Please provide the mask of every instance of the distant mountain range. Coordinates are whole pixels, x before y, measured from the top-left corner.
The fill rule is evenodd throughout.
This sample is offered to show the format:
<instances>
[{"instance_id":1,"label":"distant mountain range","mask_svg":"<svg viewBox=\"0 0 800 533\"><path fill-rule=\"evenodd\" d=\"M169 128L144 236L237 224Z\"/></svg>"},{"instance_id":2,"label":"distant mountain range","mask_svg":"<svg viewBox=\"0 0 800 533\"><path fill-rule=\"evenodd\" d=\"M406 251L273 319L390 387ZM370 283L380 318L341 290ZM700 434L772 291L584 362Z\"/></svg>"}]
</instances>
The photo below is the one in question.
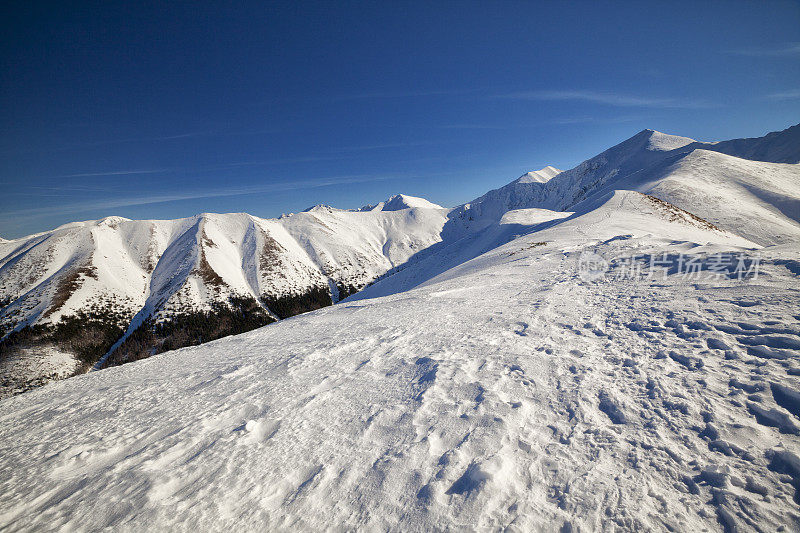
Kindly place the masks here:
<instances>
[{"instance_id":1,"label":"distant mountain range","mask_svg":"<svg viewBox=\"0 0 800 533\"><path fill-rule=\"evenodd\" d=\"M137 221L116 217L68 224L46 233L0 243L0 322L3 328L3 353L15 346L54 344L79 356L85 366L113 364L138 359L164 350L197 343L255 327L335 303L439 240L448 210L421 199L398 195L368 209L345 211L322 205L272 221L245 214L202 214L188 219Z\"/></svg>"},{"instance_id":2,"label":"distant mountain range","mask_svg":"<svg viewBox=\"0 0 800 533\"><path fill-rule=\"evenodd\" d=\"M134 221L118 217L68 224L47 232L0 243L0 362L46 349L68 354L78 359L74 371L115 365L254 328L338 302L378 280L382 280L360 297L416 286L431 277L544 225L586 214L610 199L624 201L617 191L639 191L704 220L731 238L752 247L797 243L800 239L800 125L758 138L706 143L646 130L563 173L552 166L527 174L462 206L447 209L420 198L401 195L353 211L321 205L277 219L264 219L245 214L202 214L187 219ZM7 385L16 391L41 382L42 376L33 369Z\"/></svg>"}]
</instances>

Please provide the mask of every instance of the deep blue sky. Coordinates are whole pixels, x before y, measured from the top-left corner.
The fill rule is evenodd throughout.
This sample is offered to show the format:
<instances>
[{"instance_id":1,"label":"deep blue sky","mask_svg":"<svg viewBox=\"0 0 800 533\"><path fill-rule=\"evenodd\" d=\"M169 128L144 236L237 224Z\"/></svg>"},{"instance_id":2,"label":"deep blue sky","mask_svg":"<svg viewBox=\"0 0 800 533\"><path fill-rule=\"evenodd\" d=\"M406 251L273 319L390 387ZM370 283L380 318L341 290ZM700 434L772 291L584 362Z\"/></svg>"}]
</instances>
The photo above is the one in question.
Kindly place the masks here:
<instances>
[{"instance_id":1,"label":"deep blue sky","mask_svg":"<svg viewBox=\"0 0 800 533\"><path fill-rule=\"evenodd\" d=\"M207 211L275 216L322 203L350 209L403 191L448 206L467 201L526 172L549 164L566 169L647 127L708 141L762 134L800 122L800 2L590 2L552 3L487 1L479 2L258 2L238 8L195 2L17 3L0 17L0 234L9 239L66 223L114 214L134 218L176 218Z\"/></svg>"}]
</instances>

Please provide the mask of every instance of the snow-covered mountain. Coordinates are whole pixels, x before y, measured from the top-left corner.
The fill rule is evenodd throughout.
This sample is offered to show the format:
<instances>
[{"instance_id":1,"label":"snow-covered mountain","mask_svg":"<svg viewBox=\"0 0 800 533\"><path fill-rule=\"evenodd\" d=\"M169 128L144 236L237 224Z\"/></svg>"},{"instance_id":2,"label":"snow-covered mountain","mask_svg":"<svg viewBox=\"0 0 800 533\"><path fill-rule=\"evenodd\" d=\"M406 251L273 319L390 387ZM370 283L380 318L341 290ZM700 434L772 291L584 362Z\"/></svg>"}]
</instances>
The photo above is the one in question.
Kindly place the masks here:
<instances>
[{"instance_id":1,"label":"snow-covered mountain","mask_svg":"<svg viewBox=\"0 0 800 533\"><path fill-rule=\"evenodd\" d=\"M522 207L454 242L435 244L417 260L341 303L246 333L66 380L2 401L0 420L0 526L9 529L130 530L153 529L247 530L538 531L796 531L800 526L800 385L799 243L763 246L655 197L628 189L589 195L568 212ZM745 277L717 269L720 257L744 257ZM685 269L687 257L698 270Z\"/></svg>"},{"instance_id":2,"label":"snow-covered mountain","mask_svg":"<svg viewBox=\"0 0 800 533\"><path fill-rule=\"evenodd\" d=\"M796 242L800 236L800 166L800 124L782 131L772 133L760 138L707 143L646 130L571 169L545 179L527 180L525 176L456 209L450 216L471 227L484 227L497 221L509 210L523 208L542 208L558 211L574 210L575 206L584 200L616 190L634 190L653 195L704 218L726 229L739 232L762 244Z\"/></svg>"},{"instance_id":3,"label":"snow-covered mountain","mask_svg":"<svg viewBox=\"0 0 800 533\"><path fill-rule=\"evenodd\" d=\"M546 183L559 174L559 170L550 165L540 170L528 172L512 182L500 188L492 190L469 203L456 207L450 214L450 218L458 223L450 225L459 229L452 229L457 233L463 233L466 228L470 232L475 232L499 220L509 211L522 208L535 207L537 195L544 190Z\"/></svg>"},{"instance_id":4,"label":"snow-covered mountain","mask_svg":"<svg viewBox=\"0 0 800 533\"><path fill-rule=\"evenodd\" d=\"M361 294L357 298L391 293L421 284L432 277L501 245L552 220L574 218L595 208L598 202L621 190L637 191L660 199L710 222L728 233L742 237L757 245L790 244L800 241L800 125L759 138L705 143L682 137L646 130L569 170L562 172L552 167L528 173L514 181L450 211L449 218L442 231L443 240L387 274L392 279ZM794 162L788 163L747 159L743 156Z\"/></svg>"},{"instance_id":5,"label":"snow-covered mountain","mask_svg":"<svg viewBox=\"0 0 800 533\"><path fill-rule=\"evenodd\" d=\"M21 321L52 320L90 307L107 304L129 313L146 305L159 315L209 309L214 300L231 295L272 298L303 295L311 289L332 287L328 297L338 301L337 289L349 291L360 288L379 274L404 261L417 250L436 242L447 211L440 208L411 208L360 213L321 206L273 221L244 214L204 214L183 220L135 221L118 217L68 224L53 231L4 243L0 251L0 298L12 300L3 315L18 315Z\"/></svg>"}]
</instances>

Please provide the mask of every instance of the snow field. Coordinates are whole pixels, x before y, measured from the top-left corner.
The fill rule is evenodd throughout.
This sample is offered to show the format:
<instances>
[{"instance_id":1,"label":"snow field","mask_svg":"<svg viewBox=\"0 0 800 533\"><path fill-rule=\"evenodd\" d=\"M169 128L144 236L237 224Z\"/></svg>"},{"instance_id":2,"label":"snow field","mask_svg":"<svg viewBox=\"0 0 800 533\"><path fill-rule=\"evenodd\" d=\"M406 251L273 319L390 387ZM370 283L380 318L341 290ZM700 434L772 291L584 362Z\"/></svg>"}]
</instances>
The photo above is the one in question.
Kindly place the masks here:
<instances>
[{"instance_id":1,"label":"snow field","mask_svg":"<svg viewBox=\"0 0 800 533\"><path fill-rule=\"evenodd\" d=\"M796 527L797 437L798 324L795 275L778 259L767 261L758 280L687 283L681 279L618 282L611 277L584 283L577 272L578 245L566 251L552 244L534 247L536 233L516 240L418 288L379 299L347 302L245 334L59 383L4 402L0 440L11 445L2 455L2 522L17 528L51 527L136 529L142 524L166 528L324 529L328 527L411 530L508 527L512 530L587 528L714 530L733 523L741 527ZM663 247L658 239L639 237L602 244L606 255ZM785 351L786 358L767 356L753 346Z\"/></svg>"}]
</instances>

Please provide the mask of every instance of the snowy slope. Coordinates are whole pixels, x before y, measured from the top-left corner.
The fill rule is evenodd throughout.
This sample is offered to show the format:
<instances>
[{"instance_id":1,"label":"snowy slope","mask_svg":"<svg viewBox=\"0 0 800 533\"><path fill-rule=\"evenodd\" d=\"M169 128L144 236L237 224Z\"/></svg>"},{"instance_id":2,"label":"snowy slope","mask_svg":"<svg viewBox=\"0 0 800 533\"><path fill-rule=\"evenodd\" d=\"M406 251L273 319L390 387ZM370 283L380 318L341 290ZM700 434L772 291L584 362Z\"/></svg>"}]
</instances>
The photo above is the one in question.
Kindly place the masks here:
<instances>
[{"instance_id":1,"label":"snowy slope","mask_svg":"<svg viewBox=\"0 0 800 533\"><path fill-rule=\"evenodd\" d=\"M593 194L603 193L613 189L630 188L653 181L654 177L696 150L716 151L740 158L770 163L775 162L797 164L800 160L800 124L781 132L775 132L761 138L736 140L713 143L698 142L688 138L669 135L651 130L645 130L572 169L561 173L558 178L549 182L541 199L545 205L539 207L560 208L569 207Z\"/></svg>"},{"instance_id":2,"label":"snowy slope","mask_svg":"<svg viewBox=\"0 0 800 533\"><path fill-rule=\"evenodd\" d=\"M643 237L662 240L666 243L693 242L703 246L713 242L729 248L757 249L759 245L735 234L724 231L672 206L658 202L655 198L632 191L615 191L607 195L578 205L575 212L556 212L539 209L509 211L498 224L451 243L444 243L418 261L405 265L403 269L354 295L348 301L366 299L398 293L429 282L446 271L457 272L469 265L468 261L523 235L530 238L537 237L533 247L544 247L554 244L564 250L569 250L573 243L580 248L622 235L627 239Z\"/></svg>"},{"instance_id":3,"label":"snowy slope","mask_svg":"<svg viewBox=\"0 0 800 533\"><path fill-rule=\"evenodd\" d=\"M512 182L500 188L492 190L471 202L457 207L450 213L451 223L448 229L450 235L459 236L482 229L500 220L507 211L523 208L540 207L540 198L548 182L555 176L559 174L559 169L548 166L540 170L528 172Z\"/></svg>"},{"instance_id":4,"label":"snowy slope","mask_svg":"<svg viewBox=\"0 0 800 533\"><path fill-rule=\"evenodd\" d=\"M378 209L362 212L355 212L319 206L311 210L280 219L287 232L299 243L325 276L334 280L337 285L352 289L359 289L394 266L401 264L414 254L441 240L441 230L447 219L448 210L439 207L429 208L424 207L402 208L387 210Z\"/></svg>"},{"instance_id":5,"label":"snowy slope","mask_svg":"<svg viewBox=\"0 0 800 533\"><path fill-rule=\"evenodd\" d=\"M800 124L779 132L771 132L762 137L754 138L735 139L716 143L709 143L712 145L709 149L722 153L750 160L779 163L789 163L793 164L800 163Z\"/></svg>"},{"instance_id":6,"label":"snowy slope","mask_svg":"<svg viewBox=\"0 0 800 533\"><path fill-rule=\"evenodd\" d=\"M454 227L481 228L496 222L507 210L525 208L541 208L557 211L573 210L575 205L590 198L603 196L615 190L635 190L653 195L709 220L729 231L741 231L743 235L762 244L797 242L800 237L798 222L798 206L800 192L800 125L759 138L707 143L650 130L646 130L567 171L560 172L546 180L521 178L456 209L451 213Z\"/></svg>"},{"instance_id":7,"label":"snowy slope","mask_svg":"<svg viewBox=\"0 0 800 533\"><path fill-rule=\"evenodd\" d=\"M618 191L576 206L575 214L526 211L510 214L504 225L526 226L528 233L435 276L414 289L377 298L345 302L248 333L63 381L4 401L0 421L0 524L12 529L322 530L326 529L422 531L459 529L524 531L665 530L798 530L800 518L794 498L800 482L800 363L797 244L762 249L762 268L756 280L706 276L688 280L680 274L626 280L619 265L595 281L584 281L577 267L585 251L608 258L693 253L709 264L715 251L756 253L756 245L653 198L631 191ZM392 282L390 276L367 290Z\"/></svg>"},{"instance_id":8,"label":"snowy slope","mask_svg":"<svg viewBox=\"0 0 800 533\"><path fill-rule=\"evenodd\" d=\"M146 288L146 274L147 248L143 247L142 236L148 232L145 228L131 226L129 221L112 218L89 223L75 223L63 226L49 233L13 241L10 253L0 260L0 298L12 302L2 310L3 318L11 317L22 322L39 319L56 321L65 313L80 309L113 307L115 312L127 314L141 302Z\"/></svg>"},{"instance_id":9,"label":"snowy slope","mask_svg":"<svg viewBox=\"0 0 800 533\"><path fill-rule=\"evenodd\" d=\"M643 191L663 199L747 238L764 245L800 242L800 165L771 163L751 161L711 151L696 149L670 167L654 181L641 187Z\"/></svg>"},{"instance_id":10,"label":"snowy slope","mask_svg":"<svg viewBox=\"0 0 800 533\"><path fill-rule=\"evenodd\" d=\"M759 245L800 243L800 165L749 160L724 154L719 151L783 160L800 159L800 143L794 143L800 128L794 127L757 139L744 139L714 143L700 143L692 139L646 130L569 170L562 172L552 167L529 173L506 185L452 210L442 232L443 241L413 259L414 269L405 264L399 277L390 271L394 279L378 288L370 288L364 295L385 294L415 286L431 277L508 241L516 235L529 232L540 220L512 224L510 213L523 213L535 209L554 218L563 218L575 211L586 211L585 205L595 206L617 190L633 190L652 195L711 222L723 230Z\"/></svg>"}]
</instances>

